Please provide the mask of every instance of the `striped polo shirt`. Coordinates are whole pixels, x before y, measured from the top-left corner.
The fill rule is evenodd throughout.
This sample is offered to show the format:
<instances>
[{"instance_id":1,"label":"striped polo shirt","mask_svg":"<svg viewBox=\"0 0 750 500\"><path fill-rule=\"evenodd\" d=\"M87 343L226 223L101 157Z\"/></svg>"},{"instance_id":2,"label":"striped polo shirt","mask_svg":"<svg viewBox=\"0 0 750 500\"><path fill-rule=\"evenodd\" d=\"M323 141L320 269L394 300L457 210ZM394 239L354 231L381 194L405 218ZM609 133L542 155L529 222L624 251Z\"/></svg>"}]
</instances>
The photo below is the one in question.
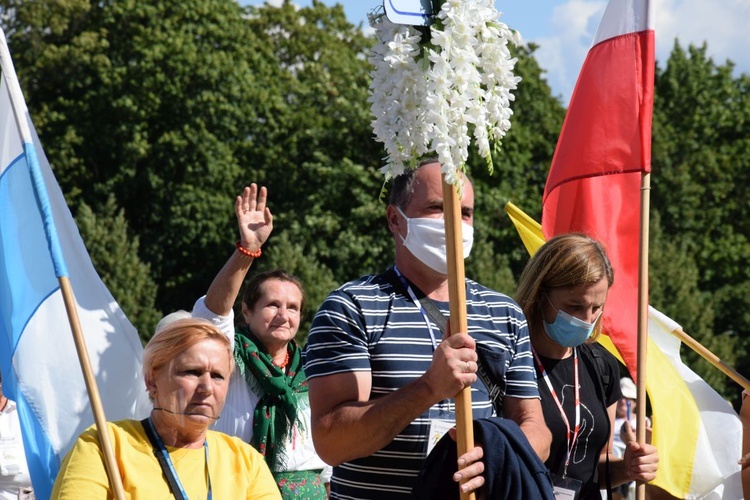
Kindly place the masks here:
<instances>
[{"instance_id":1,"label":"striped polo shirt","mask_svg":"<svg viewBox=\"0 0 750 500\"><path fill-rule=\"evenodd\" d=\"M355 371L370 372L372 379L371 400L388 394L414 381L424 374L431 364L434 348L426 318L409 295L391 267L383 274L366 276L346 284L330 294L317 312L308 339L305 360L305 371L309 379L322 376ZM472 388L473 418L494 416L493 398L499 409L504 395L521 398L539 398L526 321L521 309L511 298L466 279L466 298L469 333L492 361L489 371L480 366L481 381L477 381ZM453 411L453 401L440 403L407 426L391 443L371 456L350 461L335 468L331 486L332 498L344 499L408 497L425 456L430 417L448 404ZM433 301L445 316L449 315L449 303ZM440 343L441 332L430 320L433 336Z\"/></svg>"}]
</instances>

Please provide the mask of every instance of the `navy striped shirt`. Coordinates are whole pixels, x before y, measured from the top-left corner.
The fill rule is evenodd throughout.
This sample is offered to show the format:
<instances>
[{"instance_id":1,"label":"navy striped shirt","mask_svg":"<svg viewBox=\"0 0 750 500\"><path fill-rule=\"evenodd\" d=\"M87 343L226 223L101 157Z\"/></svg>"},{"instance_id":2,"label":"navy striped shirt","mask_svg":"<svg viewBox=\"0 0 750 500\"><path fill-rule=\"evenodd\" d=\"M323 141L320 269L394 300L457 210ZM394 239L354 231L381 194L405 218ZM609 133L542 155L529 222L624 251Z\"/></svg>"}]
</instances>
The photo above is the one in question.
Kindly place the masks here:
<instances>
[{"instance_id":1,"label":"navy striped shirt","mask_svg":"<svg viewBox=\"0 0 750 500\"><path fill-rule=\"evenodd\" d=\"M425 317L409 296L391 267L383 274L366 276L346 284L330 294L315 316L308 339L305 360L305 371L309 379L322 376L355 371L370 372L372 379L371 400L388 394L418 379L430 366L434 350ZM502 380L488 380L486 375L472 387L472 405L474 419L494 415L492 399L499 403L505 395L520 398L539 398L526 321L520 307L510 298L467 279L466 303L469 333L477 342L490 348L495 364L493 372L501 373ZM429 428L429 412L424 413L407 427L387 446L371 456L354 460L335 467L331 485L332 497L340 499L408 497L425 455ZM448 317L449 303L434 301L438 308ZM436 340L440 341L441 334L437 326L431 323ZM432 410L438 410L447 403L439 403Z\"/></svg>"}]
</instances>

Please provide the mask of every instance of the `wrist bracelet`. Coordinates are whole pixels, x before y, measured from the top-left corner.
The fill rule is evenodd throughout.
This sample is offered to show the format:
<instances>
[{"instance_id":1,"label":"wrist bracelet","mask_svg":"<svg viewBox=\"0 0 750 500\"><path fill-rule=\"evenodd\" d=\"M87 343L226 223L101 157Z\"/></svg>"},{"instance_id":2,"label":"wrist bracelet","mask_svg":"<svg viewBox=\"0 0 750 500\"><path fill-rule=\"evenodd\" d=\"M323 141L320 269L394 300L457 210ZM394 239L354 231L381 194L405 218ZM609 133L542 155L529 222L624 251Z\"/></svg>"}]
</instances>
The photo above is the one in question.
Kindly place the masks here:
<instances>
[{"instance_id":1,"label":"wrist bracelet","mask_svg":"<svg viewBox=\"0 0 750 500\"><path fill-rule=\"evenodd\" d=\"M241 240L237 240L235 245L238 251L244 255L249 257L256 258L260 257L262 253L262 252L261 248L258 248L258 250L254 252L248 250L244 248L241 244Z\"/></svg>"}]
</instances>

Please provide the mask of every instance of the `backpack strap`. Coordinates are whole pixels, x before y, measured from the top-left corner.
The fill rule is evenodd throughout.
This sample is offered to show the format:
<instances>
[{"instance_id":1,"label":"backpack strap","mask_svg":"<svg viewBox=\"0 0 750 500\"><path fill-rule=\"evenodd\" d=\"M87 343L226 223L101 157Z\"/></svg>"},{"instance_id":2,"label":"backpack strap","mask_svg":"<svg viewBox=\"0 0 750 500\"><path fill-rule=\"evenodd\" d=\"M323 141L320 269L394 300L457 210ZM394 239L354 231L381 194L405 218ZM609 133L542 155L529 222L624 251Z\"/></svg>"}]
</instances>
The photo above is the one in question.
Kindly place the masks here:
<instances>
[{"instance_id":1,"label":"backpack strap","mask_svg":"<svg viewBox=\"0 0 750 500\"><path fill-rule=\"evenodd\" d=\"M606 360L602 351L603 348L598 344L596 346L592 344L589 345L590 351L595 363L602 385L603 392L602 396L606 396L611 386L611 374Z\"/></svg>"},{"instance_id":2,"label":"backpack strap","mask_svg":"<svg viewBox=\"0 0 750 500\"><path fill-rule=\"evenodd\" d=\"M589 360L589 363L594 371L599 396L606 414L608 415L608 410L606 400L606 396L611 386L612 381L608 364L603 351L604 348L599 344L590 344L584 343L579 347L583 353L588 354L583 356L585 360ZM605 479L607 495L607 500L612 500L612 490L610 470L609 453L605 454ZM609 418L607 418L608 437L612 431ZM607 440L607 447L609 442L609 437Z\"/></svg>"}]
</instances>

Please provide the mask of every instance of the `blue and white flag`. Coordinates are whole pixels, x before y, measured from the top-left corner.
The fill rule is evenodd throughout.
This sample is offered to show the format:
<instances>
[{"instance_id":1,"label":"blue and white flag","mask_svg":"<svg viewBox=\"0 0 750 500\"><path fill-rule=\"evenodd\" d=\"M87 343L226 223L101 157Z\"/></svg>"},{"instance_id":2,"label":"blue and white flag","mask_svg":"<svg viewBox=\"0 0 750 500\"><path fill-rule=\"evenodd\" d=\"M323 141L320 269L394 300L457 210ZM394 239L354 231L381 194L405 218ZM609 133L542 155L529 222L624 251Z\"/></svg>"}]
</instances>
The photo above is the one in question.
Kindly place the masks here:
<instances>
[{"instance_id":1,"label":"blue and white flag","mask_svg":"<svg viewBox=\"0 0 750 500\"><path fill-rule=\"evenodd\" d=\"M4 34L0 29L0 216L0 363L3 393L17 403L28 466L37 498L49 498L61 461L80 433L94 421L58 279L68 276L76 299L78 314L107 419L143 418L150 409L142 374L142 347L137 333L96 273L61 191L50 168L30 119L11 60Z\"/></svg>"}]
</instances>

